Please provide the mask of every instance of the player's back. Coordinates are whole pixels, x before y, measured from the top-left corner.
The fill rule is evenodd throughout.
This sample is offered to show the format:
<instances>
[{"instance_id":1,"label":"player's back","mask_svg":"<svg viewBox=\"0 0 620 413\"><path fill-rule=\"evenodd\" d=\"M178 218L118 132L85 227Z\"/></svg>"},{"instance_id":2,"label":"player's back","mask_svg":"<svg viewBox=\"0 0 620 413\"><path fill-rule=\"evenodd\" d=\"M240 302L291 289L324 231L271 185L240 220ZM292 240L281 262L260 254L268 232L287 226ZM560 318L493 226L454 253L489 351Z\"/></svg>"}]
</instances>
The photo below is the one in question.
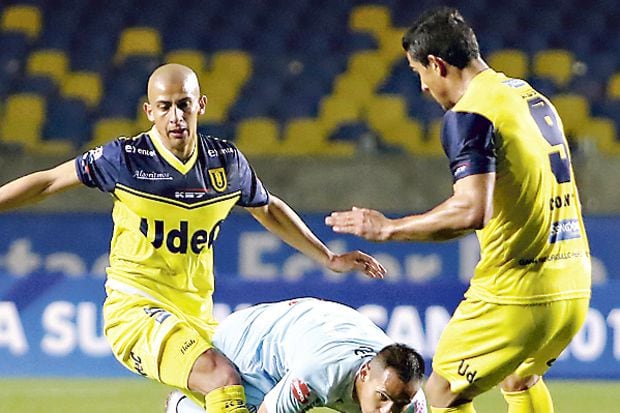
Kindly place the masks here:
<instances>
[{"instance_id":1,"label":"player's back","mask_svg":"<svg viewBox=\"0 0 620 413\"><path fill-rule=\"evenodd\" d=\"M589 296L590 280L589 249L581 213L581 208L567 144L559 117L550 102L523 80L511 79L490 69L480 73L473 79L464 96L446 116L447 118L476 114L488 119L492 125L496 162L496 178L493 202L494 212L492 219L478 234L481 246L481 260L476 269L468 295L494 302L518 304L547 302L555 300Z\"/></svg>"},{"instance_id":2,"label":"player's back","mask_svg":"<svg viewBox=\"0 0 620 413\"><path fill-rule=\"evenodd\" d=\"M379 350L393 342L385 333L359 312L340 304L311 298L304 298L294 300L257 305L234 313L228 317L219 325L214 338L214 345L236 364L245 380L265 394L286 376L294 373L294 378L305 380L322 399L321 404L328 403L330 395L338 393L342 387L350 387L357 371L364 361L375 355Z\"/></svg>"}]
</instances>

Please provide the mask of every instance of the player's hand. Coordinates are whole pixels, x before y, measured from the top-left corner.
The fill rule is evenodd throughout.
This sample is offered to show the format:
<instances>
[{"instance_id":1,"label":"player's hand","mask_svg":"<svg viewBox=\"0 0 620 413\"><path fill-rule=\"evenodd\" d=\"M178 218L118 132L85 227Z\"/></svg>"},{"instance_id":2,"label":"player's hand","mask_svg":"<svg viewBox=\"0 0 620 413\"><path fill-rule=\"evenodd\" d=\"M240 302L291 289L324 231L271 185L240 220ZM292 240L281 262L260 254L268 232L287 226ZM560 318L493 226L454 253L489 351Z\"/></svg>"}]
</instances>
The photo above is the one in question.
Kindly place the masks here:
<instances>
[{"instance_id":1,"label":"player's hand","mask_svg":"<svg viewBox=\"0 0 620 413\"><path fill-rule=\"evenodd\" d=\"M383 279L386 273L386 269L373 257L360 251L354 251L346 253L332 256L328 265L329 269L336 272L342 272L359 271L371 278L376 278Z\"/></svg>"},{"instance_id":2,"label":"player's hand","mask_svg":"<svg viewBox=\"0 0 620 413\"><path fill-rule=\"evenodd\" d=\"M353 207L350 211L332 212L325 220L326 225L331 226L333 230L338 233L346 233L351 234L373 241L386 241L389 237L389 228L391 221L378 211L364 208Z\"/></svg>"}]
</instances>

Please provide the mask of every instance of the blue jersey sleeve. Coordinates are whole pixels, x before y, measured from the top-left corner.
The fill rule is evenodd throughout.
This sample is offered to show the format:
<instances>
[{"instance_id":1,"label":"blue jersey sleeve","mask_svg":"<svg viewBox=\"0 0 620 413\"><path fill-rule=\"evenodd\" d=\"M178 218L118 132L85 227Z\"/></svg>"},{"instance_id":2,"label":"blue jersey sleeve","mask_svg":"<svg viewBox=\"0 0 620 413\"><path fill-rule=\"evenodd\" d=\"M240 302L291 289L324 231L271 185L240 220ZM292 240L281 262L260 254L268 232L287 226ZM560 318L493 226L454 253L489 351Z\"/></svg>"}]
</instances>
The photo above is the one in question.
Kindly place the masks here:
<instances>
[{"instance_id":1,"label":"blue jersey sleeve","mask_svg":"<svg viewBox=\"0 0 620 413\"><path fill-rule=\"evenodd\" d=\"M238 170L240 181L241 191L241 195L237 204L244 207L256 207L266 205L269 200L269 194L251 166L249 164L244 155L237 149L238 157Z\"/></svg>"},{"instance_id":2,"label":"blue jersey sleeve","mask_svg":"<svg viewBox=\"0 0 620 413\"><path fill-rule=\"evenodd\" d=\"M444 116L444 120L441 138L444 150L449 159L454 182L467 176L495 172L496 166L496 159L494 135L494 127L491 121L481 115L473 113L448 111Z\"/></svg>"},{"instance_id":3,"label":"blue jersey sleeve","mask_svg":"<svg viewBox=\"0 0 620 413\"><path fill-rule=\"evenodd\" d=\"M87 186L99 189L104 192L112 192L115 188L119 175L119 169L121 160L122 144L120 140L115 140L103 146L96 147L77 157L75 163L79 179Z\"/></svg>"}]
</instances>

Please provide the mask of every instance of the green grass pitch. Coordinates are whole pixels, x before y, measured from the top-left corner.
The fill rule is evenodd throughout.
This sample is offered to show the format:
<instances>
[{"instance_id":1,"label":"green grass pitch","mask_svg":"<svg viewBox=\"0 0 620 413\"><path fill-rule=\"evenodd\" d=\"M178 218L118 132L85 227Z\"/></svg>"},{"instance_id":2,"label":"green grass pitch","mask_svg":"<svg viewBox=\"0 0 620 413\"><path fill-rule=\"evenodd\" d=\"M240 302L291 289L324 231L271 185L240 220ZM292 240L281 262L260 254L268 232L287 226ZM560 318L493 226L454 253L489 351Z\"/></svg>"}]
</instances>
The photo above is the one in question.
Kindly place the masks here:
<instances>
[{"instance_id":1,"label":"green grass pitch","mask_svg":"<svg viewBox=\"0 0 620 413\"><path fill-rule=\"evenodd\" d=\"M163 407L168 388L162 385L143 379L0 379L0 412L5 413L128 413L158 413L164 411ZM570 381L548 380L547 382L553 397L556 413L616 413L620 411L620 381ZM499 390L495 389L478 399L475 405L478 413L496 413L507 411ZM327 409L317 409L316 413L328 413Z\"/></svg>"}]
</instances>

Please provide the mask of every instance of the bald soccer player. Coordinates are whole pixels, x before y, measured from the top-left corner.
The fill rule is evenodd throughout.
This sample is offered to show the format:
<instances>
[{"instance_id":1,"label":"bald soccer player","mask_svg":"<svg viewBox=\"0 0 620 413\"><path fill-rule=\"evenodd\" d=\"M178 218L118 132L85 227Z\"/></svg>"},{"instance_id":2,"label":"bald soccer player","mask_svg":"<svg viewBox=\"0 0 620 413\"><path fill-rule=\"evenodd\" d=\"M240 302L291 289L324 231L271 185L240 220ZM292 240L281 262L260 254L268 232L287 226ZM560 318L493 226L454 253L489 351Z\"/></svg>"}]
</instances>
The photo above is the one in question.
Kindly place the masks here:
<instances>
[{"instance_id":1,"label":"bald soccer player","mask_svg":"<svg viewBox=\"0 0 620 413\"><path fill-rule=\"evenodd\" d=\"M156 69L148 80L148 101L144 105L145 114L154 125L151 129L132 138L121 137L54 168L26 175L0 187L0 212L38 201L50 195L82 184L112 194L114 202L113 211L114 230L111 243L104 309L104 331L115 356L125 367L138 374L183 390L190 398L213 413L247 413L244 391L238 374L229 360L211 346L216 323L212 311L212 293L214 289L213 249L221 224L235 205L243 207L267 229L304 254L337 273L358 270L373 278L382 278L386 271L375 259L359 251L336 255L318 239L287 204L267 191L244 157L231 142L197 134L198 116L205 112L208 97L201 94L197 76L189 67L168 63Z\"/></svg>"}]
</instances>

